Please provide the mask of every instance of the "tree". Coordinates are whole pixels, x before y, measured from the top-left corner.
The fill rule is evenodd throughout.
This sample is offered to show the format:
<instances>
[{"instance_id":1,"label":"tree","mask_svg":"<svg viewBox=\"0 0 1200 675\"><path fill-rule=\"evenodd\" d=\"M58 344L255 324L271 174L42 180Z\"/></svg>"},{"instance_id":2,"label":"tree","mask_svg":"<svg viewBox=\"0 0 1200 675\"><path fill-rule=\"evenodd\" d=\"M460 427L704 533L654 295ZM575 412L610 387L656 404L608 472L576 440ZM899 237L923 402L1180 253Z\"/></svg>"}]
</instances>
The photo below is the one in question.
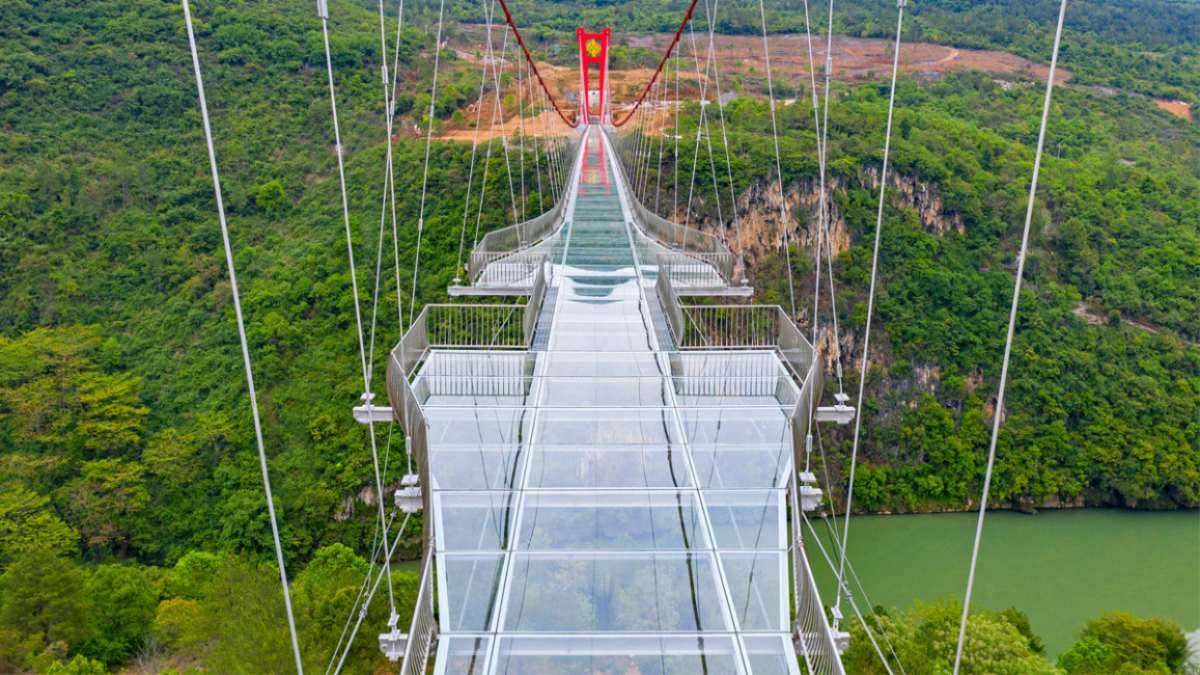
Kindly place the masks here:
<instances>
[{"instance_id":1,"label":"tree","mask_svg":"<svg viewBox=\"0 0 1200 675\"><path fill-rule=\"evenodd\" d=\"M41 548L19 552L0 580L0 639L0 655L0 662L16 663L21 668L29 667L38 656L47 652L70 652L82 645L92 631L91 608L85 589L84 575L74 564L50 551Z\"/></svg>"},{"instance_id":2,"label":"tree","mask_svg":"<svg viewBox=\"0 0 1200 675\"><path fill-rule=\"evenodd\" d=\"M122 556L127 550L136 519L149 500L143 478L144 469L140 464L113 459L102 459L83 463L79 476L59 491L66 511L83 536L88 547L95 550L108 550L115 547Z\"/></svg>"},{"instance_id":3,"label":"tree","mask_svg":"<svg viewBox=\"0 0 1200 675\"><path fill-rule=\"evenodd\" d=\"M1163 619L1141 619L1125 612L1109 612L1087 623L1076 642L1058 660L1058 665L1071 675L1099 675L1105 673L1118 673L1134 675L1181 672L1188 655L1188 642L1179 626Z\"/></svg>"},{"instance_id":4,"label":"tree","mask_svg":"<svg viewBox=\"0 0 1200 675\"><path fill-rule=\"evenodd\" d=\"M878 609L867 618L875 633L881 626L890 637L900 661L908 672L933 673L950 673L953 669L961 609L952 602L935 605L917 604L907 612L891 613ZM1054 674L1059 671L1033 649L1032 641L1013 620L1023 623L1012 610L1000 613L980 611L970 614L965 641L961 674L1000 675ZM852 623L850 646L843 659L847 672L874 674L886 672L859 623Z\"/></svg>"},{"instance_id":5,"label":"tree","mask_svg":"<svg viewBox=\"0 0 1200 675\"><path fill-rule=\"evenodd\" d=\"M158 594L141 568L134 565L99 565L87 581L86 589L93 606L92 618L94 631L83 647L83 652L111 666L118 665L134 655L142 645L156 614Z\"/></svg>"},{"instance_id":6,"label":"tree","mask_svg":"<svg viewBox=\"0 0 1200 675\"><path fill-rule=\"evenodd\" d=\"M49 505L49 498L38 494L18 484L0 485L0 566L22 551L33 549L45 550L60 554L74 554L78 547L78 533L59 518Z\"/></svg>"},{"instance_id":7,"label":"tree","mask_svg":"<svg viewBox=\"0 0 1200 675\"><path fill-rule=\"evenodd\" d=\"M45 671L46 675L107 675L108 672L103 663L86 657L82 655L77 655L68 662L57 661L50 665Z\"/></svg>"},{"instance_id":8,"label":"tree","mask_svg":"<svg viewBox=\"0 0 1200 675\"><path fill-rule=\"evenodd\" d=\"M282 210L286 205L286 195L282 183L276 179L263 184L259 187L255 196L255 204L264 211L271 212L276 212Z\"/></svg>"}]
</instances>

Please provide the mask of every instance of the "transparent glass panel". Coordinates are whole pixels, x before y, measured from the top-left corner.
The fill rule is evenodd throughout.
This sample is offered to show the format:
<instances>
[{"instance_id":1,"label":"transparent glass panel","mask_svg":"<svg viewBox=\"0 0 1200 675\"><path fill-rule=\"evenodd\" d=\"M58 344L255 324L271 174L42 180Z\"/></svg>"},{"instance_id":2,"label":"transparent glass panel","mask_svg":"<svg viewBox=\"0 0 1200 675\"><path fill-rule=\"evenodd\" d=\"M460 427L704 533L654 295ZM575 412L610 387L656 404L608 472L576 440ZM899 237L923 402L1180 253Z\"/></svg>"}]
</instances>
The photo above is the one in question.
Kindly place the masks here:
<instances>
[{"instance_id":1,"label":"transparent glass panel","mask_svg":"<svg viewBox=\"0 0 1200 675\"><path fill-rule=\"evenodd\" d=\"M543 380L541 405L561 407L576 406L637 406L660 407L670 404L666 378L636 377L552 377Z\"/></svg>"},{"instance_id":2,"label":"transparent glass panel","mask_svg":"<svg viewBox=\"0 0 1200 675\"><path fill-rule=\"evenodd\" d=\"M706 491L704 497L717 546L726 549L780 549L785 547L782 519L784 492L779 490L724 492Z\"/></svg>"},{"instance_id":3,"label":"transparent glass panel","mask_svg":"<svg viewBox=\"0 0 1200 675\"><path fill-rule=\"evenodd\" d=\"M472 490L513 488L520 480L522 463L528 451L519 446L505 445L450 445L442 444L430 448L430 466L435 489Z\"/></svg>"},{"instance_id":4,"label":"transparent glass panel","mask_svg":"<svg viewBox=\"0 0 1200 675\"><path fill-rule=\"evenodd\" d=\"M730 636L656 636L652 637L612 636L571 636L567 637L533 636L501 639L497 655L496 672L505 675L694 675L733 675L740 672L734 641Z\"/></svg>"},{"instance_id":5,"label":"transparent glass panel","mask_svg":"<svg viewBox=\"0 0 1200 675\"><path fill-rule=\"evenodd\" d=\"M528 632L601 631L691 632L729 629L720 605L721 594L711 556L707 554L657 554L572 555L516 554L513 560L512 579L503 626L504 630Z\"/></svg>"},{"instance_id":6,"label":"transparent glass panel","mask_svg":"<svg viewBox=\"0 0 1200 675\"><path fill-rule=\"evenodd\" d=\"M771 630L782 631L787 629L787 590L783 583L784 552L758 552L754 553L721 553L721 559L733 604L732 610L740 630Z\"/></svg>"},{"instance_id":7,"label":"transparent glass panel","mask_svg":"<svg viewBox=\"0 0 1200 675\"><path fill-rule=\"evenodd\" d=\"M542 444L564 445L667 444L674 440L670 432L673 426L672 414L669 409L605 409L583 410L551 410L542 410L538 422L537 443Z\"/></svg>"},{"instance_id":8,"label":"transparent glass panel","mask_svg":"<svg viewBox=\"0 0 1200 675\"><path fill-rule=\"evenodd\" d=\"M441 675L481 675L487 672L487 661L491 640L489 636L463 636L459 637L442 638L439 643L439 650L438 661L440 668L437 672Z\"/></svg>"},{"instance_id":9,"label":"transparent glass panel","mask_svg":"<svg viewBox=\"0 0 1200 675\"><path fill-rule=\"evenodd\" d=\"M487 551L507 548L510 528L509 521L514 509L517 495L513 492L475 492L465 493L437 492L434 496L438 508L439 524L437 543L440 550Z\"/></svg>"},{"instance_id":10,"label":"transparent glass panel","mask_svg":"<svg viewBox=\"0 0 1200 675\"><path fill-rule=\"evenodd\" d=\"M800 669L797 655L789 639L782 636L760 636L748 635L743 638L747 659L750 665L751 672L755 675L799 675Z\"/></svg>"},{"instance_id":11,"label":"transparent glass panel","mask_svg":"<svg viewBox=\"0 0 1200 675\"><path fill-rule=\"evenodd\" d=\"M595 376L599 377L658 376L665 374L659 363L658 356L652 353L627 353L623 354L595 352L547 352L544 357L547 361L546 372L556 376Z\"/></svg>"},{"instance_id":12,"label":"transparent glass panel","mask_svg":"<svg viewBox=\"0 0 1200 675\"><path fill-rule=\"evenodd\" d=\"M680 408L685 433L689 442L704 444L733 445L778 443L787 440L790 432L788 421L788 411L779 408L743 407L727 408Z\"/></svg>"},{"instance_id":13,"label":"transparent glass panel","mask_svg":"<svg viewBox=\"0 0 1200 675\"><path fill-rule=\"evenodd\" d=\"M533 446L528 488L654 488L689 487L690 481L684 447L662 444L658 445L599 445L580 448L576 446Z\"/></svg>"},{"instance_id":14,"label":"transparent glass panel","mask_svg":"<svg viewBox=\"0 0 1200 675\"><path fill-rule=\"evenodd\" d=\"M785 486L792 458L790 438L788 443L780 443L773 446L691 446L691 458L694 464L700 488L776 488Z\"/></svg>"},{"instance_id":15,"label":"transparent glass panel","mask_svg":"<svg viewBox=\"0 0 1200 675\"><path fill-rule=\"evenodd\" d=\"M445 444L464 445L493 445L521 443L528 439L533 410L524 408L474 408L470 407L456 408L434 407L423 410L429 425L429 442L432 447Z\"/></svg>"},{"instance_id":16,"label":"transparent glass panel","mask_svg":"<svg viewBox=\"0 0 1200 675\"><path fill-rule=\"evenodd\" d=\"M502 554L458 554L448 553L436 557L441 581L439 592L440 619L444 631L489 631L492 611L498 599Z\"/></svg>"},{"instance_id":17,"label":"transparent glass panel","mask_svg":"<svg viewBox=\"0 0 1200 675\"><path fill-rule=\"evenodd\" d=\"M518 545L521 549L546 550L647 550L709 548L700 525L700 516L698 504L693 494L682 492L626 492L529 494L524 501Z\"/></svg>"}]
</instances>

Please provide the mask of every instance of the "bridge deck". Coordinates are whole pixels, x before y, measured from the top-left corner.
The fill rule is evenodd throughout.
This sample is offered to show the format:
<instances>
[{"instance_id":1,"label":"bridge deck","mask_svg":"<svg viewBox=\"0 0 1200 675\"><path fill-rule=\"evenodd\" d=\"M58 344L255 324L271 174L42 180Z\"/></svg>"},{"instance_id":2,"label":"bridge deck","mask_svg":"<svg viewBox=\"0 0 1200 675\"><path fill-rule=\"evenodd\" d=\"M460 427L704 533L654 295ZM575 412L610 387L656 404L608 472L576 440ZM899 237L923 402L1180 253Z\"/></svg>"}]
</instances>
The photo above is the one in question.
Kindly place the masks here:
<instances>
[{"instance_id":1,"label":"bridge deck","mask_svg":"<svg viewBox=\"0 0 1200 675\"><path fill-rule=\"evenodd\" d=\"M788 520L785 496L793 452L789 418L799 390L773 350L675 352L654 300L653 246L631 226L631 208L606 138L592 130L566 223L551 246L555 273L531 352L433 350L415 380L429 426L429 456L436 553L439 638L437 673L799 673L790 634Z\"/></svg>"}]
</instances>

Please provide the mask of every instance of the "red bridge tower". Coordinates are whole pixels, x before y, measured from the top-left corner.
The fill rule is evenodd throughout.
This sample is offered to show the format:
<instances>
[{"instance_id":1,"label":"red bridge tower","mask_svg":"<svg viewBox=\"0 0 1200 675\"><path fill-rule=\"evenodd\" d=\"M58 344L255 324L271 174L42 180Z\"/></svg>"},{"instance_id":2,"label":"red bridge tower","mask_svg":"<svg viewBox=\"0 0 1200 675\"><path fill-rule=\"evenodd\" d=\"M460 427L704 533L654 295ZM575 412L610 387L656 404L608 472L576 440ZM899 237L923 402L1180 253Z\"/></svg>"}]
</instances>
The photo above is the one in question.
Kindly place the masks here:
<instances>
[{"instance_id":1,"label":"red bridge tower","mask_svg":"<svg viewBox=\"0 0 1200 675\"><path fill-rule=\"evenodd\" d=\"M609 40L611 31L608 26L598 33L587 33L583 27L577 27L577 32L580 60L581 76L580 119L583 124L612 122L608 109L607 80ZM595 83L592 82L591 71L592 65L597 68L598 73ZM594 106L596 113L592 112Z\"/></svg>"}]
</instances>

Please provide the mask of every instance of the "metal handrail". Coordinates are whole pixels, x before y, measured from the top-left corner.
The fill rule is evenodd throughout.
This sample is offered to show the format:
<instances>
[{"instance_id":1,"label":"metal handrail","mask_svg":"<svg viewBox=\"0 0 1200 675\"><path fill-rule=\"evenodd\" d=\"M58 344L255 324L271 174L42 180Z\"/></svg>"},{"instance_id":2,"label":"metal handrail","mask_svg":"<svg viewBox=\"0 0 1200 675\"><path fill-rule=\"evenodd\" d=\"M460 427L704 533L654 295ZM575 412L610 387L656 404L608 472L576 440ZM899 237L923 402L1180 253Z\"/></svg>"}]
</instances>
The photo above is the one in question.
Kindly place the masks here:
<instances>
[{"instance_id":1,"label":"metal handrail","mask_svg":"<svg viewBox=\"0 0 1200 675\"><path fill-rule=\"evenodd\" d=\"M633 207L635 218L635 225L647 235L673 251L713 265L727 285L732 285L737 257L721 239L711 234L666 220L644 206L632 191L627 191L627 196ZM615 165L626 185L631 185L623 161L616 161ZM610 133L606 128L604 133L612 138Z\"/></svg>"},{"instance_id":2,"label":"metal handrail","mask_svg":"<svg viewBox=\"0 0 1200 675\"><path fill-rule=\"evenodd\" d=\"M803 544L802 525L794 470L793 470L788 490L792 525L792 575L794 622L794 637L807 666L807 672L822 675L845 675L839 652L829 625Z\"/></svg>"},{"instance_id":3,"label":"metal handrail","mask_svg":"<svg viewBox=\"0 0 1200 675\"><path fill-rule=\"evenodd\" d=\"M531 219L486 233L476 244L468 260L468 276L473 285L482 274L487 265L505 256L529 249L559 229L562 224L566 205L569 200L569 192L565 190L551 209ZM569 155L576 156L582 137L573 141L574 148Z\"/></svg>"},{"instance_id":4,"label":"metal handrail","mask_svg":"<svg viewBox=\"0 0 1200 675\"><path fill-rule=\"evenodd\" d=\"M470 280L471 285L494 287L518 287L531 285L531 281L535 280L538 269L549 257L544 250L501 251L501 252L476 250L471 253L469 262Z\"/></svg>"},{"instance_id":5,"label":"metal handrail","mask_svg":"<svg viewBox=\"0 0 1200 675\"><path fill-rule=\"evenodd\" d=\"M729 349L774 348L798 378L806 377L816 360L814 349L785 311L779 305L682 305L673 284L669 261L660 255L656 287L657 294L674 341L680 349Z\"/></svg>"},{"instance_id":6,"label":"metal handrail","mask_svg":"<svg viewBox=\"0 0 1200 675\"><path fill-rule=\"evenodd\" d=\"M425 553L420 584L401 667L399 672L403 675L426 675L428 662L436 636L438 623L436 615L434 585L433 546L428 546ZM430 517L426 522L433 522Z\"/></svg>"}]
</instances>

